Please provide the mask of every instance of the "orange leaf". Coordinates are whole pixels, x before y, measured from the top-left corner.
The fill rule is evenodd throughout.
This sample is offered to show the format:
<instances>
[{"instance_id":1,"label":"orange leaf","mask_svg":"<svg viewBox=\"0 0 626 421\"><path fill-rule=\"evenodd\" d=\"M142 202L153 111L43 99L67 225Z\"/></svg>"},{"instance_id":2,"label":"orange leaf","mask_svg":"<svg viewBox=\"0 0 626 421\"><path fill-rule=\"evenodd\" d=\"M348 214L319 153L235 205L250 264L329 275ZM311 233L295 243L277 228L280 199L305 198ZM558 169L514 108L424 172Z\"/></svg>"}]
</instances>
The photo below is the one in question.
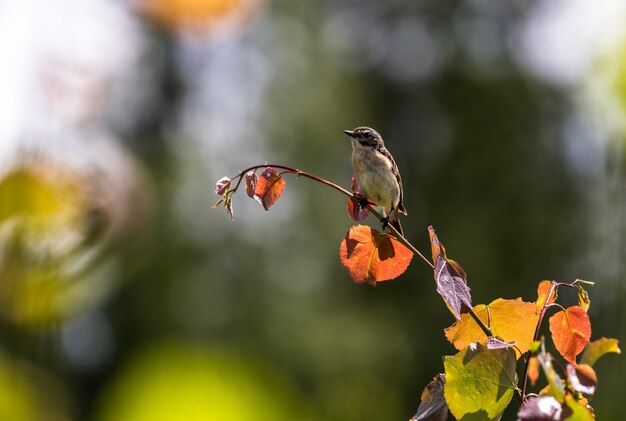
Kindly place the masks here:
<instances>
[{"instance_id":1,"label":"orange leaf","mask_svg":"<svg viewBox=\"0 0 626 421\"><path fill-rule=\"evenodd\" d=\"M528 372L527 374L532 386L535 386L539 376L539 364L538 360L536 356L532 356L534 357L531 357L528 363Z\"/></svg>"},{"instance_id":2,"label":"orange leaf","mask_svg":"<svg viewBox=\"0 0 626 421\"><path fill-rule=\"evenodd\" d=\"M404 272L410 263L414 253L390 235L383 235L378 231L362 225L358 225L350 228L340 246L340 260L353 280L357 283L368 283L374 285L379 282L396 278Z\"/></svg>"},{"instance_id":3,"label":"orange leaf","mask_svg":"<svg viewBox=\"0 0 626 421\"><path fill-rule=\"evenodd\" d=\"M520 298L513 300L498 298L488 305L479 304L474 307L474 311L485 324L490 326L493 335L499 337L508 342L515 341L515 349L518 357L529 349L539 317L535 313L535 307L534 303L523 302ZM486 338L484 333L475 321L467 314L461 314L461 320L445 330L445 337L460 351L473 342L484 342Z\"/></svg>"},{"instance_id":4,"label":"orange leaf","mask_svg":"<svg viewBox=\"0 0 626 421\"><path fill-rule=\"evenodd\" d=\"M591 334L591 326L589 318L584 309L578 306L572 306L553 315L549 321L549 325L555 347L566 360L572 364L576 365L576 357L585 347L589 342Z\"/></svg>"},{"instance_id":5,"label":"orange leaf","mask_svg":"<svg viewBox=\"0 0 626 421\"><path fill-rule=\"evenodd\" d=\"M348 213L350 218L354 221L361 221L365 219L369 213L369 209L361 207L361 200L366 200L367 196L360 192L360 189L357 182L355 177L353 175L352 180L352 189L355 196L348 198L348 203L346 209Z\"/></svg>"},{"instance_id":6,"label":"orange leaf","mask_svg":"<svg viewBox=\"0 0 626 421\"><path fill-rule=\"evenodd\" d=\"M254 198L267 210L278 200L284 189L285 185L284 179L272 168L268 166L262 173L257 181L254 193Z\"/></svg>"},{"instance_id":7,"label":"orange leaf","mask_svg":"<svg viewBox=\"0 0 626 421\"><path fill-rule=\"evenodd\" d=\"M552 286L554 282L552 281L544 280L539 283L537 291L538 297L536 303L536 312L537 314L542 310L545 305L553 303L557 298L557 289L555 285L554 289ZM552 292L548 301L548 295L552 289Z\"/></svg>"}]
</instances>

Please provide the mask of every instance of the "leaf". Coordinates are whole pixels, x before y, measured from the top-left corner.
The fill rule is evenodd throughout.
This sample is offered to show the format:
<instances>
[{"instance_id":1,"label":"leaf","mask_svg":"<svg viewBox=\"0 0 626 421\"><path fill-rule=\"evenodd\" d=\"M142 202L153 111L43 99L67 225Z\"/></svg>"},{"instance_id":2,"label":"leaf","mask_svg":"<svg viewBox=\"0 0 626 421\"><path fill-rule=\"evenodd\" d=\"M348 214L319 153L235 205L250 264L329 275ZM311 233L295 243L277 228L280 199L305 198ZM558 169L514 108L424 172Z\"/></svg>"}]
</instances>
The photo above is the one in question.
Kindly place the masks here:
<instances>
[{"instance_id":1,"label":"leaf","mask_svg":"<svg viewBox=\"0 0 626 421\"><path fill-rule=\"evenodd\" d=\"M524 302L520 298L513 300L498 298L488 305L480 304L474 307L474 311L485 324L490 326L493 335L499 337L508 342L514 341L519 349L518 356L526 352L532 342L536 326L538 322L538 316L535 312L535 304ZM463 314L460 321L445 330L445 337L459 350L465 348L470 342L484 341L485 335L476 322L467 314Z\"/></svg>"},{"instance_id":2,"label":"leaf","mask_svg":"<svg viewBox=\"0 0 626 421\"><path fill-rule=\"evenodd\" d=\"M448 407L444 398L445 375L440 372L426 387L421 396L421 401L416 414L412 417L410 421L444 421L447 419L448 411Z\"/></svg>"},{"instance_id":3,"label":"leaf","mask_svg":"<svg viewBox=\"0 0 626 421\"><path fill-rule=\"evenodd\" d=\"M591 412L586 405L582 405L581 403L576 401L571 395L565 396L565 402L567 406L568 412L572 412L563 420L568 421L594 421L595 419Z\"/></svg>"},{"instance_id":4,"label":"leaf","mask_svg":"<svg viewBox=\"0 0 626 421\"><path fill-rule=\"evenodd\" d=\"M592 367L598 359L604 355L608 353L614 353L621 354L621 351L618 346L618 340L610 338L603 338L605 337L599 339L588 344L585 349L580 360L580 364L587 364Z\"/></svg>"},{"instance_id":5,"label":"leaf","mask_svg":"<svg viewBox=\"0 0 626 421\"><path fill-rule=\"evenodd\" d=\"M281 176L272 168L268 166L261 174L257 181L254 194L254 198L262 205L266 211L278 200L285 187L285 182L282 176Z\"/></svg>"},{"instance_id":6,"label":"leaf","mask_svg":"<svg viewBox=\"0 0 626 421\"><path fill-rule=\"evenodd\" d=\"M367 200L367 196L360 192L358 184L355 177L353 175L352 180L352 189L354 196L348 198L347 208L346 209L348 213L351 220L356 221L362 221L367 217L369 213L368 209L361 206L361 200Z\"/></svg>"},{"instance_id":7,"label":"leaf","mask_svg":"<svg viewBox=\"0 0 626 421\"><path fill-rule=\"evenodd\" d=\"M565 390L565 386L563 381L557 374L552 364L552 356L547 353L542 351L538 356L537 354L537 359L544 373L548 382L549 394L557 399L557 400L562 401L564 397Z\"/></svg>"},{"instance_id":8,"label":"leaf","mask_svg":"<svg viewBox=\"0 0 626 421\"><path fill-rule=\"evenodd\" d=\"M591 397L595 393L595 389L598 383L595 371L588 364L580 364L576 366L569 364L567 366L567 376L572 388L581 393L587 397Z\"/></svg>"},{"instance_id":9,"label":"leaf","mask_svg":"<svg viewBox=\"0 0 626 421\"><path fill-rule=\"evenodd\" d=\"M581 307L573 306L552 315L549 320L549 324L552 337L555 346L562 356L570 363L576 364L576 357L585 347L589 342L591 334L591 326L589 318L586 312Z\"/></svg>"},{"instance_id":10,"label":"leaf","mask_svg":"<svg viewBox=\"0 0 626 421\"><path fill-rule=\"evenodd\" d=\"M437 291L442 297L447 306L457 320L461 320L461 313L467 308L472 307L470 290L466 282L467 275L460 265L456 262L447 258L444 246L440 243L432 226L428 227L431 242L431 246L434 266L434 275L437 287Z\"/></svg>"},{"instance_id":11,"label":"leaf","mask_svg":"<svg viewBox=\"0 0 626 421\"><path fill-rule=\"evenodd\" d=\"M232 221L233 219L234 221L234 212L232 204L232 195L228 194L224 201L224 207L226 212L230 215Z\"/></svg>"},{"instance_id":12,"label":"leaf","mask_svg":"<svg viewBox=\"0 0 626 421\"><path fill-rule=\"evenodd\" d=\"M576 285L578 289L578 305L586 312L587 312L590 306L590 300L589 296L587 292L582 286L579 282Z\"/></svg>"},{"instance_id":13,"label":"leaf","mask_svg":"<svg viewBox=\"0 0 626 421\"><path fill-rule=\"evenodd\" d=\"M494 336L487 338L487 342L486 344L488 349L495 349L510 348L515 346L516 342L515 341L507 342L498 337L492 337Z\"/></svg>"},{"instance_id":14,"label":"leaf","mask_svg":"<svg viewBox=\"0 0 626 421\"><path fill-rule=\"evenodd\" d=\"M413 254L409 249L390 235L383 235L378 231L363 225L358 225L350 228L340 245L340 260L353 280L357 283L368 283L374 285L379 282L396 278L406 270L411 261Z\"/></svg>"},{"instance_id":15,"label":"leaf","mask_svg":"<svg viewBox=\"0 0 626 421\"><path fill-rule=\"evenodd\" d=\"M254 198L257 181L256 171L250 171L245 174L244 178L245 188L247 194L250 198Z\"/></svg>"},{"instance_id":16,"label":"leaf","mask_svg":"<svg viewBox=\"0 0 626 421\"><path fill-rule=\"evenodd\" d=\"M538 297L536 303L536 312L538 315L545 305L555 302L558 296L558 289L554 281L544 280L539 283L537 291ZM548 301L548 293L550 296ZM552 291L551 295L550 291Z\"/></svg>"},{"instance_id":17,"label":"leaf","mask_svg":"<svg viewBox=\"0 0 626 421\"><path fill-rule=\"evenodd\" d=\"M517 415L519 421L556 421L561 420L561 416L563 411L562 405L552 396L542 396L528 399L523 405Z\"/></svg>"},{"instance_id":18,"label":"leaf","mask_svg":"<svg viewBox=\"0 0 626 421\"><path fill-rule=\"evenodd\" d=\"M215 188L215 192L216 194L221 196L222 195L229 189L231 184L231 180L227 177L224 177L217 181Z\"/></svg>"},{"instance_id":19,"label":"leaf","mask_svg":"<svg viewBox=\"0 0 626 421\"><path fill-rule=\"evenodd\" d=\"M490 350L478 343L474 343L455 355L444 357L444 362L446 381L444 389L444 396L451 412L457 420L462 418L498 420L513 396L517 382L517 378L515 370L516 362L515 354L511 348Z\"/></svg>"},{"instance_id":20,"label":"leaf","mask_svg":"<svg viewBox=\"0 0 626 421\"><path fill-rule=\"evenodd\" d=\"M528 370L527 374L532 386L535 386L539 376L539 364L538 360L536 356L532 356L528 362Z\"/></svg>"}]
</instances>

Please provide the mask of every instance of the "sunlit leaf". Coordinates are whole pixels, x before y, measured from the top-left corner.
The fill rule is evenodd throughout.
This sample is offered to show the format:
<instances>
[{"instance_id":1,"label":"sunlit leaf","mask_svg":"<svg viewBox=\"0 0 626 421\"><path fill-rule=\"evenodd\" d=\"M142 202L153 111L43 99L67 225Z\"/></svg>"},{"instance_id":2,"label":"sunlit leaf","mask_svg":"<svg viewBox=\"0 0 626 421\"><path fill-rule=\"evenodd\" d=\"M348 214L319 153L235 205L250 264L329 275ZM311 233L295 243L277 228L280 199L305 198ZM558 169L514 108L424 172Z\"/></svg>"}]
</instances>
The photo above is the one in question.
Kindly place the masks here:
<instances>
[{"instance_id":1,"label":"sunlit leaf","mask_svg":"<svg viewBox=\"0 0 626 421\"><path fill-rule=\"evenodd\" d=\"M470 290L466 282L467 275L460 265L456 262L447 258L444 246L439 241L433 227L429 226L429 231L434 266L434 275L437 287L437 291L442 297L447 306L457 320L461 320L461 313L467 308L472 308Z\"/></svg>"},{"instance_id":2,"label":"sunlit leaf","mask_svg":"<svg viewBox=\"0 0 626 421\"><path fill-rule=\"evenodd\" d=\"M595 371L588 364L580 364L576 366L569 364L567 366L567 376L572 388L577 391L590 398L595 393L595 389L598 383Z\"/></svg>"},{"instance_id":3,"label":"sunlit leaf","mask_svg":"<svg viewBox=\"0 0 626 421\"><path fill-rule=\"evenodd\" d=\"M539 364L538 360L536 356L532 356L528 362L528 370L527 374L532 386L534 386L536 383L538 379L539 375Z\"/></svg>"},{"instance_id":4,"label":"sunlit leaf","mask_svg":"<svg viewBox=\"0 0 626 421\"><path fill-rule=\"evenodd\" d=\"M458 419L473 419L498 420L513 396L517 382L515 353L510 348L490 350L478 343L474 343L455 355L444 357L444 361L446 381L444 392L445 399L453 415Z\"/></svg>"},{"instance_id":5,"label":"sunlit leaf","mask_svg":"<svg viewBox=\"0 0 626 421\"><path fill-rule=\"evenodd\" d=\"M254 197L257 181L256 171L248 171L244 176L245 189L247 194L250 198L254 198Z\"/></svg>"},{"instance_id":6,"label":"sunlit leaf","mask_svg":"<svg viewBox=\"0 0 626 421\"><path fill-rule=\"evenodd\" d=\"M536 313L538 314L545 305L555 302L558 296L558 290L554 281L545 280L540 282L538 286L537 293L538 297L536 303ZM550 294L550 297L548 301L548 294Z\"/></svg>"},{"instance_id":7,"label":"sunlit leaf","mask_svg":"<svg viewBox=\"0 0 626 421\"><path fill-rule=\"evenodd\" d=\"M585 348L580 360L580 364L587 364L592 367L598 359L604 355L608 353L614 353L621 354L621 350L619 348L617 339L607 338L603 338L605 337L599 339L588 344Z\"/></svg>"},{"instance_id":8,"label":"sunlit leaf","mask_svg":"<svg viewBox=\"0 0 626 421\"><path fill-rule=\"evenodd\" d=\"M282 176L281 176L272 168L268 166L261 174L257 181L255 189L254 197L259 203L263 205L264 209L267 210L278 200L285 187L285 182Z\"/></svg>"},{"instance_id":9,"label":"sunlit leaf","mask_svg":"<svg viewBox=\"0 0 626 421\"><path fill-rule=\"evenodd\" d=\"M483 322L487 325L491 323L490 327L493 335L502 338L502 340L510 342L514 341L519 351L515 350L519 354L527 351L533 339L534 333L538 320L538 316L535 312L535 307L534 303L523 302L520 298L513 300L498 298L488 305L480 304L474 307L474 311ZM485 334L475 321L467 314L462 314L460 322L458 321L445 331L446 338L459 350L465 348L470 342L485 341Z\"/></svg>"},{"instance_id":10,"label":"sunlit leaf","mask_svg":"<svg viewBox=\"0 0 626 421\"><path fill-rule=\"evenodd\" d=\"M579 282L576 284L578 291L578 296L577 294L578 301L578 305L586 312L587 312L590 306L590 300L589 296L587 292L582 286Z\"/></svg>"},{"instance_id":11,"label":"sunlit leaf","mask_svg":"<svg viewBox=\"0 0 626 421\"><path fill-rule=\"evenodd\" d=\"M231 180L227 177L222 178L216 182L215 191L216 194L221 196L222 195L229 189L231 184Z\"/></svg>"},{"instance_id":12,"label":"sunlit leaf","mask_svg":"<svg viewBox=\"0 0 626 421\"><path fill-rule=\"evenodd\" d=\"M552 358L550 354L542 352L536 357L541 367L548 382L548 387L549 395L554 396L557 400L562 401L564 397L565 389L565 385L562 379L558 375L554 369L552 362ZM541 394L546 394L545 389Z\"/></svg>"},{"instance_id":13,"label":"sunlit leaf","mask_svg":"<svg viewBox=\"0 0 626 421\"><path fill-rule=\"evenodd\" d=\"M529 348L531 352L535 353L539 351L540 350L542 345L542 341L540 340L536 340L531 343Z\"/></svg>"},{"instance_id":14,"label":"sunlit leaf","mask_svg":"<svg viewBox=\"0 0 626 421\"><path fill-rule=\"evenodd\" d=\"M541 396L528 399L523 405L517 415L519 421L558 421L562 419L561 417L563 410L562 406L553 396Z\"/></svg>"},{"instance_id":15,"label":"sunlit leaf","mask_svg":"<svg viewBox=\"0 0 626 421\"><path fill-rule=\"evenodd\" d=\"M340 260L353 280L358 283L367 283L371 284L396 278L404 272L410 263L413 255L409 249L390 235L383 235L378 231L366 226L358 225L350 228L340 246Z\"/></svg>"},{"instance_id":16,"label":"sunlit leaf","mask_svg":"<svg viewBox=\"0 0 626 421\"><path fill-rule=\"evenodd\" d=\"M589 318L585 310L577 306L573 306L556 313L550 317L549 324L552 338L556 348L567 361L576 365L576 357L585 347L589 342L591 334L591 326Z\"/></svg>"},{"instance_id":17,"label":"sunlit leaf","mask_svg":"<svg viewBox=\"0 0 626 421\"><path fill-rule=\"evenodd\" d=\"M232 221L233 219L234 221L234 211L232 203L232 199L231 195L228 195L224 202L225 211L228 213Z\"/></svg>"},{"instance_id":18,"label":"sunlit leaf","mask_svg":"<svg viewBox=\"0 0 626 421\"><path fill-rule=\"evenodd\" d=\"M349 197L346 209L349 215L350 219L357 221L361 221L365 219L369 214L369 210L361 206L361 200L367 200L367 196L360 192L358 184L355 177L353 175L352 180L352 189L355 197Z\"/></svg>"},{"instance_id":19,"label":"sunlit leaf","mask_svg":"<svg viewBox=\"0 0 626 421\"><path fill-rule=\"evenodd\" d=\"M410 421L444 421L447 419L448 411L448 407L444 398L445 375L440 372L426 387L421 396L421 402L416 414L412 417Z\"/></svg>"},{"instance_id":20,"label":"sunlit leaf","mask_svg":"<svg viewBox=\"0 0 626 421\"><path fill-rule=\"evenodd\" d=\"M590 410L586 406L581 404L581 402L577 402L571 395L565 396L565 402L568 409L572 412L563 420L568 421L594 421L595 419Z\"/></svg>"}]
</instances>

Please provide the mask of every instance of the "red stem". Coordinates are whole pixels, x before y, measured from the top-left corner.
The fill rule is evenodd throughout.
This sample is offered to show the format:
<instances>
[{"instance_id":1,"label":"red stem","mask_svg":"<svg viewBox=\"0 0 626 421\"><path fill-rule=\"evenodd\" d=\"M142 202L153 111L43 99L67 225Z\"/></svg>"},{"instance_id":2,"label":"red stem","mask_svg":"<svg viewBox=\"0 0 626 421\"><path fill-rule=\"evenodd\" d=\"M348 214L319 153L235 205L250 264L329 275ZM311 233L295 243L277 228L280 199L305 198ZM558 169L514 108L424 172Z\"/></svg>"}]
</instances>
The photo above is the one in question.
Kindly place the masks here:
<instances>
[{"instance_id":1,"label":"red stem","mask_svg":"<svg viewBox=\"0 0 626 421\"><path fill-rule=\"evenodd\" d=\"M260 168L265 168L269 167L282 169L298 176L303 176L328 186L351 198L360 199L352 193L340 186L327 180L309 173L290 167L281 165L269 164L263 164L250 167L242 171L234 178L240 177L235 187L228 191L227 193L234 192L237 190L245 174L250 171ZM388 227L398 239L414 253L418 255L427 265L434 269L434 265L402 235L391 225L388 225ZM371 205L367 205L367 209L375 216L382 220L382 216Z\"/></svg>"},{"instance_id":2,"label":"red stem","mask_svg":"<svg viewBox=\"0 0 626 421\"><path fill-rule=\"evenodd\" d=\"M556 282L552 281L550 290L549 291L545 302L541 310L536 327L533 338L533 342L537 340L542 322L546 311L549 306L547 305L552 297L558 285ZM529 362L534 353L531 350L525 364L523 379L522 396L525 399L528 378Z\"/></svg>"}]
</instances>

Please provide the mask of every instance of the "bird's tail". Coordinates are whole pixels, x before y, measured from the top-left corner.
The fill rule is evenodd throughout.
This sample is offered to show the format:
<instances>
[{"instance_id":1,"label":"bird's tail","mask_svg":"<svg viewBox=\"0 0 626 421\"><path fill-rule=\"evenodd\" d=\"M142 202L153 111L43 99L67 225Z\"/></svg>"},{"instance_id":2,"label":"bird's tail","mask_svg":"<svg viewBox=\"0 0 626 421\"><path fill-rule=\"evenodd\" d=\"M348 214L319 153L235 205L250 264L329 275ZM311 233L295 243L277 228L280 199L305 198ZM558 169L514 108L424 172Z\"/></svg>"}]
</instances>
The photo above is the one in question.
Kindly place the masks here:
<instances>
[{"instance_id":1,"label":"bird's tail","mask_svg":"<svg viewBox=\"0 0 626 421\"><path fill-rule=\"evenodd\" d=\"M394 209L390 212L388 221L390 225L392 225L403 237L403 232L401 224L399 218L397 209Z\"/></svg>"}]
</instances>

